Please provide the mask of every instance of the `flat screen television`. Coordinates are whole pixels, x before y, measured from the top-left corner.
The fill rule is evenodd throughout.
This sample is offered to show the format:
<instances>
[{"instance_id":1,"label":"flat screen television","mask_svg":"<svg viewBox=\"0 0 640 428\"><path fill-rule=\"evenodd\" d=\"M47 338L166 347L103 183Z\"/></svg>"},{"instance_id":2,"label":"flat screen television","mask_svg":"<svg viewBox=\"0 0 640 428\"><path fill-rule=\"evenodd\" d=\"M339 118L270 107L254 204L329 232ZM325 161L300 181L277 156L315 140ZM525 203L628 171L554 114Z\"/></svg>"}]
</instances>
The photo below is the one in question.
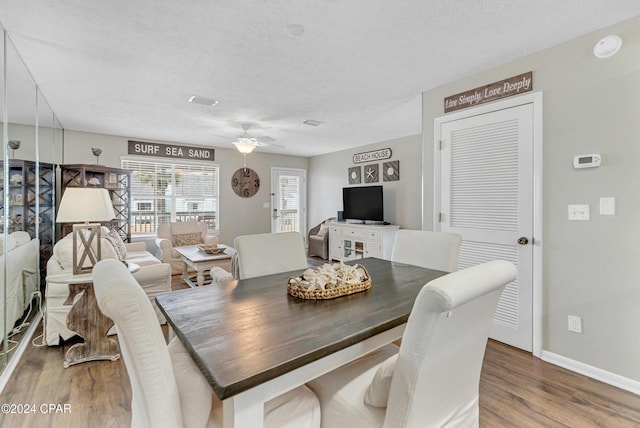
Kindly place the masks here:
<instances>
[{"instance_id":1,"label":"flat screen television","mask_svg":"<svg viewBox=\"0 0 640 428\"><path fill-rule=\"evenodd\" d=\"M367 223L381 223L384 221L383 204L383 186L373 186L351 187L343 188L343 218L347 221L355 221Z\"/></svg>"}]
</instances>

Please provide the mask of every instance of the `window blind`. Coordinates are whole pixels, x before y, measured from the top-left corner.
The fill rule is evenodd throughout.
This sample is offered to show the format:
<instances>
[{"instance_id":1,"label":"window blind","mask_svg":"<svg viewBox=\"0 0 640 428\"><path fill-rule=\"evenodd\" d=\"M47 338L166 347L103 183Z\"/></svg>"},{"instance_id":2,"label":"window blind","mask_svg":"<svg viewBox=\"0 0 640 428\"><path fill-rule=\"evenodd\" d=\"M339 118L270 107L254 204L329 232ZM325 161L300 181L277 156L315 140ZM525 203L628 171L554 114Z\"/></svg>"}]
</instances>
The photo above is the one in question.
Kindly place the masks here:
<instances>
[{"instance_id":1,"label":"window blind","mask_svg":"<svg viewBox=\"0 0 640 428\"><path fill-rule=\"evenodd\" d=\"M300 186L300 178L296 176L279 175L279 197L278 206L280 218L279 227L279 232L300 231L299 218L300 214L298 211L300 196L299 192Z\"/></svg>"},{"instance_id":2,"label":"window blind","mask_svg":"<svg viewBox=\"0 0 640 428\"><path fill-rule=\"evenodd\" d=\"M132 159L123 159L121 162L122 168L131 170L132 234L157 234L157 225L170 222L195 220L206 222L210 231L215 231L219 230L218 219L218 198L219 170L217 166L195 163L171 163Z\"/></svg>"}]
</instances>

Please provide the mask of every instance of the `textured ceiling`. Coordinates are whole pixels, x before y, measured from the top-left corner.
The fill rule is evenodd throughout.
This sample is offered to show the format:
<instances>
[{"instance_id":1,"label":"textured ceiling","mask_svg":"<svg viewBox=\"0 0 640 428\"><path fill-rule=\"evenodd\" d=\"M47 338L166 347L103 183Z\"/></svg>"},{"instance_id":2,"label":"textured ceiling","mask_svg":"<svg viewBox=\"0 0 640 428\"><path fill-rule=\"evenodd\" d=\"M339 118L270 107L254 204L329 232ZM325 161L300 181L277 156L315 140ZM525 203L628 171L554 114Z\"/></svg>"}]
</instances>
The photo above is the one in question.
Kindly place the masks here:
<instances>
[{"instance_id":1,"label":"textured ceiling","mask_svg":"<svg viewBox=\"0 0 640 428\"><path fill-rule=\"evenodd\" d=\"M227 148L241 132L240 123L251 123L250 135L272 137L276 145L259 149L266 152L309 156L421 133L421 92L544 49L598 29L640 15L640 0L461 0L449 1L427 0L217 0L180 2L173 0L125 0L99 1L1 0L0 20L65 129L165 142L177 142ZM213 108L186 102L191 95L216 98L219 104ZM301 123L310 118L324 123L313 128ZM291 25L303 26L304 32L295 37Z\"/></svg>"}]
</instances>

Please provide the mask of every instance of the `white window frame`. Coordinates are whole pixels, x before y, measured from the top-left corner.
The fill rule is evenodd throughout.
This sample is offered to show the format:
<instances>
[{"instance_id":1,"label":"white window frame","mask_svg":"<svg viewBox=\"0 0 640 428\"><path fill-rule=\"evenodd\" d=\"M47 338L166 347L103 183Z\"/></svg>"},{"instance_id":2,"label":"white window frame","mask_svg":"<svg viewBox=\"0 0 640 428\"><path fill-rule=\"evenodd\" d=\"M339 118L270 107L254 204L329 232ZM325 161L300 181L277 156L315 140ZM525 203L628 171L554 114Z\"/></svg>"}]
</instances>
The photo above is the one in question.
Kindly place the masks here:
<instances>
[{"instance_id":1,"label":"white window frame","mask_svg":"<svg viewBox=\"0 0 640 428\"><path fill-rule=\"evenodd\" d=\"M132 182L131 197L132 219L138 211L134 210L137 202L148 202L150 199L148 194L140 195L136 194L133 187L133 176L135 169L131 167L131 163L153 164L155 168L158 165L172 169L169 187L175 186L176 168L182 167L203 168L214 172L215 181L213 184L214 192L213 196L208 196L198 195L196 199L198 206L202 205L204 210L207 205L207 201L211 201L211 205L215 208L211 211L215 214L215 223L213 228L209 224L208 234L217 236L220 232L220 167L217 163L175 160L161 160L156 158L136 157L121 157L121 168L132 170ZM178 218L177 208L181 199L184 206L191 206L190 197L181 198L172 190L170 195L166 195L170 202L169 221L172 222L185 220L191 210L187 210L182 219ZM157 224L166 223L156 218L154 222L156 230L138 231L137 232L133 221L131 226L132 236L138 237L151 236L157 236ZM152 205L155 208L150 212L157 213L157 198L154 197ZM147 210L143 213L150 213Z\"/></svg>"}]
</instances>

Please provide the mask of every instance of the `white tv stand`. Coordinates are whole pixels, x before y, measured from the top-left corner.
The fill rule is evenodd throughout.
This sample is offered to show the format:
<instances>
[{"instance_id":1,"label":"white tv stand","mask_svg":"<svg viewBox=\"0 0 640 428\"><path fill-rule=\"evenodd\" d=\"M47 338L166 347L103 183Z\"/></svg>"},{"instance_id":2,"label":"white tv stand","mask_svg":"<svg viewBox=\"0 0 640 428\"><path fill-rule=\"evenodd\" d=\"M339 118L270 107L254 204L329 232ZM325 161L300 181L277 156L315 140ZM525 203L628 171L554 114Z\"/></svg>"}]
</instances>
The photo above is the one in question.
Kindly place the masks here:
<instances>
[{"instance_id":1,"label":"white tv stand","mask_svg":"<svg viewBox=\"0 0 640 428\"><path fill-rule=\"evenodd\" d=\"M341 222L329 222L329 259L340 261L355 260L367 257L375 257L389 260L391 257L391 253L396 233L400 227L396 225L362 224Z\"/></svg>"}]
</instances>

